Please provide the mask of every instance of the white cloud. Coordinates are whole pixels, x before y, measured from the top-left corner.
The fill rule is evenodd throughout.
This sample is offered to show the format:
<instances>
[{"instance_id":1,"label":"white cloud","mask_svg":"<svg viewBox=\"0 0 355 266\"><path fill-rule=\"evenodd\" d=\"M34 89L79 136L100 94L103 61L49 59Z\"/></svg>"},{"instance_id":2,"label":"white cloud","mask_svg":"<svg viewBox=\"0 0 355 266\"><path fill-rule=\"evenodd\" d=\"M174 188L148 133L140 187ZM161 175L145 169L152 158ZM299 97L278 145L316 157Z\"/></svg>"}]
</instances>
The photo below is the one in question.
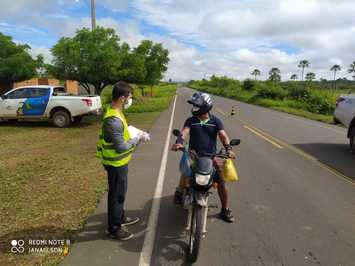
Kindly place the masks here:
<instances>
[{"instance_id":1,"label":"white cloud","mask_svg":"<svg viewBox=\"0 0 355 266\"><path fill-rule=\"evenodd\" d=\"M355 41L354 27L355 23L355 2L348 0L337 1L325 0L283 0L271 1L261 0L249 1L245 0L237 1L222 0L218 1L190 1L186 0L178 1L139 0L135 2L135 6L140 12L140 16L152 24L167 28L171 31L172 35L194 41L208 48L207 53L197 53L205 58L205 64L199 64L202 73L213 65L213 69L223 73L231 73L230 69L237 69L237 75L244 78L249 76L250 70L255 67L262 69L265 75L272 66L280 67L284 78L288 78L291 73L298 72L297 62L302 59L308 59L311 63L310 71L315 72L324 77L330 78L332 73L328 70L334 62L342 62L344 69L354 60L353 45ZM198 57L192 57L189 59L200 62ZM341 75L349 77L346 72L342 70Z\"/></svg>"},{"instance_id":2,"label":"white cloud","mask_svg":"<svg viewBox=\"0 0 355 266\"><path fill-rule=\"evenodd\" d=\"M123 41L135 46L143 39L148 38L161 43L170 50L171 59L166 77L181 80L202 78L206 74L214 73L241 78L249 77L253 68L260 68L265 79L270 67L280 67L284 78L288 78L293 73L300 73L296 63L302 59L308 59L311 63L309 70L315 72L318 77L331 78L330 66L336 63L344 66L339 75L350 77L345 70L351 62L355 60L354 48L355 38L355 2L351 0L277 0L273 1L261 0L218 0L193 1L189 0L139 0L125 1L103 0L96 2L114 11L124 12L129 10L134 19L118 22L114 17L98 18L98 25L115 28ZM73 0L50 1L32 0L34 1L14 0L10 6L5 0L0 1L0 22L8 22L9 18L16 18L29 29L35 26L45 28L59 36L72 36L77 28L91 26L89 17L70 18L60 12L63 6L72 5ZM161 35L141 31L142 22L146 25L161 27L169 33ZM23 15L26 10L33 10L32 23L26 24L29 18ZM79 0L77 5L83 5L83 0ZM198 45L189 45L185 43L194 43ZM39 16L46 12L46 16ZM205 49L198 49L199 45Z\"/></svg>"},{"instance_id":3,"label":"white cloud","mask_svg":"<svg viewBox=\"0 0 355 266\"><path fill-rule=\"evenodd\" d=\"M51 51L50 53L50 48L43 46L32 46L30 52L32 56L32 57L36 58L39 54L43 55L45 64L46 63L50 63L51 62L53 57L52 56Z\"/></svg>"}]
</instances>

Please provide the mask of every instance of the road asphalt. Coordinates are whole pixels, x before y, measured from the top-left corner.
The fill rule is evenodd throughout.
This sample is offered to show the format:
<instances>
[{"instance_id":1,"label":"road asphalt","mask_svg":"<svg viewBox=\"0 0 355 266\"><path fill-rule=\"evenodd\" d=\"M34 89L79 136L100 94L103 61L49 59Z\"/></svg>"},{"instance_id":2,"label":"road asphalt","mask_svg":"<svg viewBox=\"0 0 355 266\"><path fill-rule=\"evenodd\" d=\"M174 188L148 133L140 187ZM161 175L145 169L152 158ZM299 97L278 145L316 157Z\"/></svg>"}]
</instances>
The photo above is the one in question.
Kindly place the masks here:
<instances>
[{"instance_id":1,"label":"road asphalt","mask_svg":"<svg viewBox=\"0 0 355 266\"><path fill-rule=\"evenodd\" d=\"M355 156L350 153L345 129L340 127L313 121L220 97L213 96L214 106L213 113L221 119L230 138L241 138L242 144L234 149L237 154L236 164L241 179L236 183L228 184L229 196L229 206L236 218L235 223L228 224L217 218L220 206L216 191L211 195L206 238L203 239L199 257L196 265L268 265L311 265L350 266L355 265L355 182ZM68 256L61 264L73 266L139 265L145 237L150 234L155 236L150 265L187 265L184 259L184 253L187 243L187 236L184 228L186 224L186 212L173 205L173 194L178 181L178 164L181 154L169 151L167 161L162 193L158 200L159 204L157 224L147 229L154 194L162 160L163 153L173 105L162 113L151 130L151 142L140 145L129 167L129 188L127 202L127 215L138 216L142 219L140 223L129 228L135 234L135 238L125 243L106 239L104 232L106 228L106 194L101 200L95 212L88 220L82 232L78 234ZM181 128L185 120L190 114L190 107L186 102L193 92L187 88L180 88L177 93L176 108L173 120L173 128ZM230 116L232 105L236 110L236 115ZM170 144L175 140L172 135Z\"/></svg>"}]
</instances>

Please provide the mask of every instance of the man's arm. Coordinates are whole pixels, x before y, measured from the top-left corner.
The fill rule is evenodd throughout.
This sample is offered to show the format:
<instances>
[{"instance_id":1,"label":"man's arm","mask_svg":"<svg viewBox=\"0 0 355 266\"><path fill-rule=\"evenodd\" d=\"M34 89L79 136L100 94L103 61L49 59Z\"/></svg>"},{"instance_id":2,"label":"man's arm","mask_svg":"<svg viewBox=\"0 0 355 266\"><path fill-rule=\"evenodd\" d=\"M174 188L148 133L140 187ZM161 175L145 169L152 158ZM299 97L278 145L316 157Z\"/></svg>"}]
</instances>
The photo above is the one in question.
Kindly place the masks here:
<instances>
[{"instance_id":1,"label":"man's arm","mask_svg":"<svg viewBox=\"0 0 355 266\"><path fill-rule=\"evenodd\" d=\"M218 133L219 138L224 147L229 146L230 142L230 140L226 132L224 131L226 130L219 130Z\"/></svg>"},{"instance_id":2,"label":"man's arm","mask_svg":"<svg viewBox=\"0 0 355 266\"><path fill-rule=\"evenodd\" d=\"M219 138L221 142L225 148L227 153L230 158L234 159L236 157L234 152L232 150L232 146L230 144L230 140L225 130L219 130L218 133Z\"/></svg>"},{"instance_id":3,"label":"man's arm","mask_svg":"<svg viewBox=\"0 0 355 266\"><path fill-rule=\"evenodd\" d=\"M188 127L184 127L181 132L182 136L179 138L177 139L181 139L182 143L183 144L186 140L189 134L190 130L190 128Z\"/></svg>"},{"instance_id":4,"label":"man's arm","mask_svg":"<svg viewBox=\"0 0 355 266\"><path fill-rule=\"evenodd\" d=\"M190 130L190 128L185 126L182 130L181 133L182 135L179 137L177 139L175 144L173 144L171 149L176 151L177 150L184 147L184 143L186 140L189 134Z\"/></svg>"},{"instance_id":5,"label":"man's arm","mask_svg":"<svg viewBox=\"0 0 355 266\"><path fill-rule=\"evenodd\" d=\"M121 153L133 148L138 144L140 139L138 137L128 140L130 141L125 142L123 136L124 126L121 120L117 118L110 118L105 121L104 128L104 136L106 141L108 142L112 142L116 152Z\"/></svg>"}]
</instances>

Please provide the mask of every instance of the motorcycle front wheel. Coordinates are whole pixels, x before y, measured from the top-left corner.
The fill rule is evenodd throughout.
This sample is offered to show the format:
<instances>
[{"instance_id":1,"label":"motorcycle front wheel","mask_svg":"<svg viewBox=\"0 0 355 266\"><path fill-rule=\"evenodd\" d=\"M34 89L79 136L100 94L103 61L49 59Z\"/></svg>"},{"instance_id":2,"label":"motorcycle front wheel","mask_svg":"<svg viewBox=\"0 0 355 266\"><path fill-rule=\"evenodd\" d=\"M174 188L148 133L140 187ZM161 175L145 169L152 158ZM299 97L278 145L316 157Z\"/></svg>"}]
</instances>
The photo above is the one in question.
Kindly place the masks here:
<instances>
[{"instance_id":1,"label":"motorcycle front wheel","mask_svg":"<svg viewBox=\"0 0 355 266\"><path fill-rule=\"evenodd\" d=\"M188 249L187 258L188 262L193 263L197 260L199 252L201 239L202 239L203 225L203 221L204 217L203 213L203 207L200 206L196 204L193 204L192 215L191 219L190 232L189 246Z\"/></svg>"}]
</instances>

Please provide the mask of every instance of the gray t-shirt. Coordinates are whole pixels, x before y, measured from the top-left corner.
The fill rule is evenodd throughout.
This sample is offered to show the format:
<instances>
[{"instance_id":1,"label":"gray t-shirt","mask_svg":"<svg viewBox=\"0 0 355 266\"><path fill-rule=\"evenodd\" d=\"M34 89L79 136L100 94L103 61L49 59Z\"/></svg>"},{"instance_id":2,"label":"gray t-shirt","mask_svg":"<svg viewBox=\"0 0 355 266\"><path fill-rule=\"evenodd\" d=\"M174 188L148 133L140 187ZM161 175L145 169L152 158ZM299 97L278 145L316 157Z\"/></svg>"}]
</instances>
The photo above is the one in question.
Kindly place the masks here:
<instances>
[{"instance_id":1,"label":"gray t-shirt","mask_svg":"<svg viewBox=\"0 0 355 266\"><path fill-rule=\"evenodd\" d=\"M124 127L123 123L122 122L119 118L113 117L109 117L111 118L106 119L103 125L103 133L105 142L109 142L113 143L114 149L115 147L116 152L121 153L130 149L136 146L139 142L139 138L138 137L128 140L130 141L125 142L123 137Z\"/></svg>"}]
</instances>

